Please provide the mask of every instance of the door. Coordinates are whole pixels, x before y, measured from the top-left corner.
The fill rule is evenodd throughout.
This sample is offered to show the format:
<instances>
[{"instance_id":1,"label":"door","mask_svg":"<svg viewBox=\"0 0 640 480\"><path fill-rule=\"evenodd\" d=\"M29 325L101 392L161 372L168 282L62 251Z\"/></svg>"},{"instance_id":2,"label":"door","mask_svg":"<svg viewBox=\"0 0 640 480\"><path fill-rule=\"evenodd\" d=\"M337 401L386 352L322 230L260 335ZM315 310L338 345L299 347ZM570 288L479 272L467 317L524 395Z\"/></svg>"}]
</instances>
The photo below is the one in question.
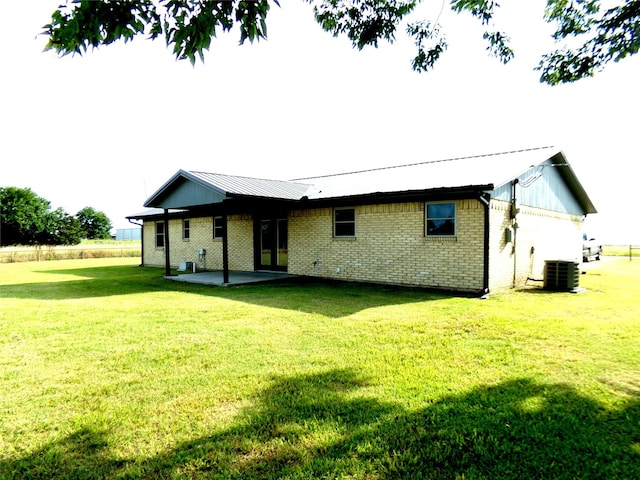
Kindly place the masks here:
<instances>
[{"instance_id":1,"label":"door","mask_svg":"<svg viewBox=\"0 0 640 480\"><path fill-rule=\"evenodd\" d=\"M263 218L258 221L255 241L256 245L256 253L255 266L256 270L271 270L286 271L288 263L288 224L286 218Z\"/></svg>"}]
</instances>

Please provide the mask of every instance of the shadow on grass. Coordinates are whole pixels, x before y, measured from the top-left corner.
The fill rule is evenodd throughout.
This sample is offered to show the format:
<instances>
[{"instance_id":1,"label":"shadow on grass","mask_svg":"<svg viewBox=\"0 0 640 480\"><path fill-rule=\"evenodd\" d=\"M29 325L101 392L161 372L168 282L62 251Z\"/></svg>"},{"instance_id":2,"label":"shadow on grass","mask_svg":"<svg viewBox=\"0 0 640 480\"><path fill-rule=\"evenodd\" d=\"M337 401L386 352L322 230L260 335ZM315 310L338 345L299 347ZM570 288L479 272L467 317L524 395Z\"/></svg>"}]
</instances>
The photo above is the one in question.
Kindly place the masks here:
<instances>
[{"instance_id":1,"label":"shadow on grass","mask_svg":"<svg viewBox=\"0 0 640 480\"><path fill-rule=\"evenodd\" d=\"M465 394L446 397L419 411L408 411L397 404L381 402L358 391L367 382L350 371L335 370L320 374L275 378L270 386L258 395L252 407L242 412L231 427L176 446L171 450L147 459L116 459L109 456L108 433L84 429L21 458L5 460L0 463L0 478L144 478L289 479L326 478L513 479L636 478L640 469L640 405L637 395L615 410L607 410L595 401L564 385L539 383L523 379L477 388Z\"/></svg>"},{"instance_id":2,"label":"shadow on grass","mask_svg":"<svg viewBox=\"0 0 640 480\"><path fill-rule=\"evenodd\" d=\"M126 265L39 271L38 273L58 274L81 277L77 279L10 285L1 285L0 298L18 298L42 300L61 300L83 298L95 298L151 292L182 292L216 298L221 298L263 306L320 314L330 317L340 317L373 307L403 304L450 298L452 294L411 288L317 280L308 278L295 278L277 282L243 285L232 288L224 288L185 283L171 282L164 279L159 269Z\"/></svg>"}]
</instances>

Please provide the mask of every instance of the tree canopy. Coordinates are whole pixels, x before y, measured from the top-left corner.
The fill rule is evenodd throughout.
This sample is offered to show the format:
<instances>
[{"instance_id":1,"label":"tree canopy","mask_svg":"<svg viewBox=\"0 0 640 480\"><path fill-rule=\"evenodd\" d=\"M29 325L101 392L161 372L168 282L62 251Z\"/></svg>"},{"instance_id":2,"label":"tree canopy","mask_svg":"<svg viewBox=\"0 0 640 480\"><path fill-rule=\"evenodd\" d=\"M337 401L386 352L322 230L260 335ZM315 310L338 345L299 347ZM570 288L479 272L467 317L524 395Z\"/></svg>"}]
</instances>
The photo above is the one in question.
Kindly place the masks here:
<instances>
[{"instance_id":1,"label":"tree canopy","mask_svg":"<svg viewBox=\"0 0 640 480\"><path fill-rule=\"evenodd\" d=\"M38 244L46 230L47 218L51 203L37 195L32 190L13 187L0 188L0 229L0 245L27 244Z\"/></svg>"},{"instance_id":2,"label":"tree canopy","mask_svg":"<svg viewBox=\"0 0 640 480\"><path fill-rule=\"evenodd\" d=\"M76 214L76 217L80 224L81 228L85 233L87 239L107 239L111 236L110 231L112 228L112 224L107 215L102 212L98 211L91 207L85 207Z\"/></svg>"},{"instance_id":3,"label":"tree canopy","mask_svg":"<svg viewBox=\"0 0 640 480\"><path fill-rule=\"evenodd\" d=\"M273 4L280 6L277 0L232 1L178 0L99 1L76 0L54 11L50 23L44 26L44 33L48 38L46 49L56 50L61 55L86 52L88 48L111 44L118 40L128 41L139 35L154 39L162 36L177 58L204 61L204 52L209 49L212 40L221 32L230 32L235 25L240 33L240 43L267 38L267 16ZM547 0L546 10L542 13L545 21L555 25L554 39L559 48L544 55L537 68L541 73L541 81L552 85L570 82L594 75L612 61L616 62L637 53L640 46L640 0L619 0L616 6L602 7L613 2L597 0ZM424 0L304 0L313 7L316 20L324 29L335 36L346 35L355 48L362 49L367 46L377 46L381 40L393 42L401 27L414 41L417 50L411 66L417 72L430 71L447 48L446 36L437 20L413 19L416 7ZM493 0L450 0L449 7L453 12L470 14L482 24L488 52L506 64L514 57L508 34L496 28L494 20L499 4Z\"/></svg>"},{"instance_id":4,"label":"tree canopy","mask_svg":"<svg viewBox=\"0 0 640 480\"><path fill-rule=\"evenodd\" d=\"M75 216L67 214L61 207L51 211L49 201L39 196L29 188L7 187L0 187L0 246L7 245L74 245L80 243L83 238L108 238L111 227L111 222L105 214L90 207L85 207Z\"/></svg>"}]
</instances>

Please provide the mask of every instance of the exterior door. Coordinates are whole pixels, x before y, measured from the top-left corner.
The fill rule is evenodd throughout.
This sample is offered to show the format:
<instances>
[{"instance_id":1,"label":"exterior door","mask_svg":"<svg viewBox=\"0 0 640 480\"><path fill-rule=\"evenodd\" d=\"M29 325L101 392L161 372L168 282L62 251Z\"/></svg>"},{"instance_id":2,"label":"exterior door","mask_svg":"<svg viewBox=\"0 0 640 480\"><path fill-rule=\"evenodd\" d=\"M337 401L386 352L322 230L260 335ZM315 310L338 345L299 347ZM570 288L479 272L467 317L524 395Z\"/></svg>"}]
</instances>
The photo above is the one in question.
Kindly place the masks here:
<instances>
[{"instance_id":1,"label":"exterior door","mask_svg":"<svg viewBox=\"0 0 640 480\"><path fill-rule=\"evenodd\" d=\"M255 238L256 248L256 253L255 266L256 270L271 270L286 271L288 264L288 224L286 218L263 218L258 221Z\"/></svg>"}]
</instances>

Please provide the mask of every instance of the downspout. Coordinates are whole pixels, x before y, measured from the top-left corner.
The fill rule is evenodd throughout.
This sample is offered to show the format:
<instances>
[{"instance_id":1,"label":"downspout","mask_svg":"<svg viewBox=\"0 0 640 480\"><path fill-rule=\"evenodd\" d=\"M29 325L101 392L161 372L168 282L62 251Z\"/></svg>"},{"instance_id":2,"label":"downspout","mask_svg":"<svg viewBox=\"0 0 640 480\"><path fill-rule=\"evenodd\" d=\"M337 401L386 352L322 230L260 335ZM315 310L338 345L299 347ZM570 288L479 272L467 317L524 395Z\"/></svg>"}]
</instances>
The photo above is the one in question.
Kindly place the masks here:
<instances>
[{"instance_id":1,"label":"downspout","mask_svg":"<svg viewBox=\"0 0 640 480\"><path fill-rule=\"evenodd\" d=\"M478 200L484 207L484 237L483 254L484 258L483 271L483 288L482 293L483 297L489 295L489 272L490 250L490 242L489 244L490 236L490 194L479 194Z\"/></svg>"},{"instance_id":2,"label":"downspout","mask_svg":"<svg viewBox=\"0 0 640 480\"><path fill-rule=\"evenodd\" d=\"M145 245L144 238L144 223L139 223L135 222L131 219L127 219L129 223L141 227L141 261L140 266L144 266L144 243Z\"/></svg>"},{"instance_id":3,"label":"downspout","mask_svg":"<svg viewBox=\"0 0 640 480\"><path fill-rule=\"evenodd\" d=\"M222 238L223 272L223 283L228 285L229 281L229 263L228 246L227 223L227 214L225 213L222 217L222 227L223 233Z\"/></svg>"},{"instance_id":4,"label":"downspout","mask_svg":"<svg viewBox=\"0 0 640 480\"><path fill-rule=\"evenodd\" d=\"M517 178L512 181L512 203L510 209L510 214L512 222L513 234L512 253L513 251L513 267L512 288L516 288L517 284L517 232L518 228L517 219L517 215L518 211L517 204L516 188L519 181Z\"/></svg>"},{"instance_id":5,"label":"downspout","mask_svg":"<svg viewBox=\"0 0 640 480\"><path fill-rule=\"evenodd\" d=\"M169 232L169 216L168 209L164 209L164 237L165 259L165 276L171 276L170 263L170 255Z\"/></svg>"}]
</instances>

